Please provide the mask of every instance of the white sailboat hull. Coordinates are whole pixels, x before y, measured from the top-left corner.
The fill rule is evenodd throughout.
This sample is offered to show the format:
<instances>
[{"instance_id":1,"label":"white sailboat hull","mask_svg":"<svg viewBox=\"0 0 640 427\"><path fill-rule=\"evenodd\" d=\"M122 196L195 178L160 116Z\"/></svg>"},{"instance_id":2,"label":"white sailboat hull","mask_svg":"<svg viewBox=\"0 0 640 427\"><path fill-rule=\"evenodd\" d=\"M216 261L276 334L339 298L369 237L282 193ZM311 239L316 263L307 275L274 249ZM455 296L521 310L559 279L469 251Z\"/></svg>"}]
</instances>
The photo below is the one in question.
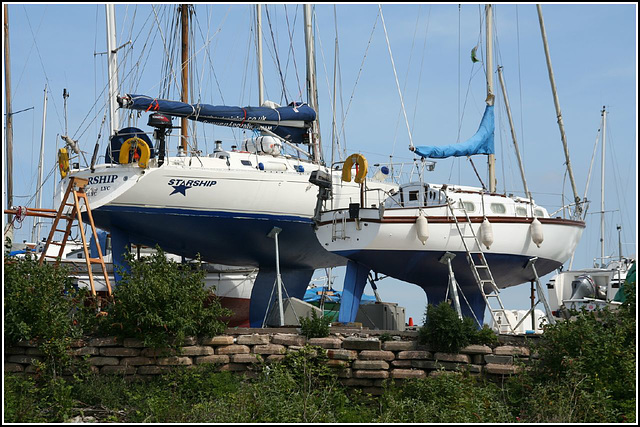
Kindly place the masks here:
<instances>
[{"instance_id":1,"label":"white sailboat hull","mask_svg":"<svg viewBox=\"0 0 640 427\"><path fill-rule=\"evenodd\" d=\"M445 207L430 208L397 208L385 210L381 217L379 209L359 209L358 221L349 217L349 212L345 210L336 210L323 213L316 234L322 246L333 253L350 259L375 271L422 287L426 292L429 303L436 304L445 299L447 294L449 275L448 266L439 261L446 252L456 254L451 264L456 278L468 303L462 302L463 314L470 315L472 309L478 319L483 319L485 303L467 258L467 252L453 217L447 216ZM488 249L483 243L482 249L498 288L505 288L534 280L533 270L527 266L529 259L536 257L535 267L540 277L551 272L563 264L575 250L584 229L584 222L554 218L538 218L542 225L544 240L539 247L532 241L531 224L534 218L502 215L487 217L492 226L493 240ZM483 216L470 216L471 225L463 215L457 218L463 235L471 236L473 232L482 241L481 225ZM421 210L427 217L428 236L424 244L420 240L416 223ZM470 252L478 252L479 248L473 238L464 238ZM491 291L488 284L485 288L486 294Z\"/></svg>"},{"instance_id":2,"label":"white sailboat hull","mask_svg":"<svg viewBox=\"0 0 640 427\"><path fill-rule=\"evenodd\" d=\"M72 175L87 178L98 183L87 185L87 193L96 225L104 230L121 229L133 242L153 246L157 243L168 252L194 258L198 253L205 261L230 265L275 267L274 240L266 236L274 226L283 229L280 235L280 263L282 268L319 268L345 264L345 260L324 250L314 237L312 219L317 199L318 187L309 183L309 173L319 167L309 163L263 155L258 156L247 153L231 153L232 166L227 166L226 159L205 157L173 158L161 167L151 167L144 170L132 165L98 165L93 174L88 170L74 171ZM359 186L351 182L336 186L334 205L346 207L350 201L359 200ZM257 163L269 164L276 170L260 170L256 168ZM390 184L379 183L380 187L388 189L396 186ZM303 166L303 172L297 172L293 167L299 164ZM59 192L66 188L66 179L61 181ZM241 161L250 162L250 166L243 167ZM99 183L105 179L110 180L110 184Z\"/></svg>"}]
</instances>

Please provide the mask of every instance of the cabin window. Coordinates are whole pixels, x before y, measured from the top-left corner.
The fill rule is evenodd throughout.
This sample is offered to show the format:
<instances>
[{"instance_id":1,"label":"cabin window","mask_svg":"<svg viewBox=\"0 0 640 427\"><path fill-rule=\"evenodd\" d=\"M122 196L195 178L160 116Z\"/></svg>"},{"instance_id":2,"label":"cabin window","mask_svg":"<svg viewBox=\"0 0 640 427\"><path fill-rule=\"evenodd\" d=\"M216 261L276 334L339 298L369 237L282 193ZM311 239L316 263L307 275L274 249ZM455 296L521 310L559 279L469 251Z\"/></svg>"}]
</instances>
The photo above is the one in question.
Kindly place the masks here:
<instances>
[{"instance_id":1,"label":"cabin window","mask_svg":"<svg viewBox=\"0 0 640 427\"><path fill-rule=\"evenodd\" d=\"M544 213L542 209L535 209L534 211L534 215L537 217L544 217Z\"/></svg>"},{"instance_id":2,"label":"cabin window","mask_svg":"<svg viewBox=\"0 0 640 427\"><path fill-rule=\"evenodd\" d=\"M525 207L521 207L520 206L516 207L516 215L519 216L527 216L527 210Z\"/></svg>"},{"instance_id":3,"label":"cabin window","mask_svg":"<svg viewBox=\"0 0 640 427\"><path fill-rule=\"evenodd\" d=\"M490 208L493 213L499 214L503 214L506 212L506 208L504 204L498 203L491 203Z\"/></svg>"},{"instance_id":4,"label":"cabin window","mask_svg":"<svg viewBox=\"0 0 640 427\"><path fill-rule=\"evenodd\" d=\"M471 202L467 201L463 201L463 209L467 211L468 212L474 212L475 210L475 204Z\"/></svg>"},{"instance_id":5,"label":"cabin window","mask_svg":"<svg viewBox=\"0 0 640 427\"><path fill-rule=\"evenodd\" d=\"M417 190L413 191L409 191L409 201L417 201L418 199L418 197L419 191Z\"/></svg>"},{"instance_id":6,"label":"cabin window","mask_svg":"<svg viewBox=\"0 0 640 427\"><path fill-rule=\"evenodd\" d=\"M433 203L434 199L434 193L432 190L428 190L424 192L425 205L430 205L435 203Z\"/></svg>"},{"instance_id":7,"label":"cabin window","mask_svg":"<svg viewBox=\"0 0 640 427\"><path fill-rule=\"evenodd\" d=\"M241 160L241 163L246 166L252 166L251 162L248 160Z\"/></svg>"}]
</instances>

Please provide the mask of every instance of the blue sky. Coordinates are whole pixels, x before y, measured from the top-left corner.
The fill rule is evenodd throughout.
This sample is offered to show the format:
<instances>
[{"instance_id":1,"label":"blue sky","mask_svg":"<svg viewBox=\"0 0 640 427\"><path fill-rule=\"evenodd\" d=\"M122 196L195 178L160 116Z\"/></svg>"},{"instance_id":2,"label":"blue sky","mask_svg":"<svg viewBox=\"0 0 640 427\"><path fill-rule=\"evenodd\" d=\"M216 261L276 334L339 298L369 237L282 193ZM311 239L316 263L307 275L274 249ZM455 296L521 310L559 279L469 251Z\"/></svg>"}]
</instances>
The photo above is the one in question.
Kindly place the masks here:
<instances>
[{"instance_id":1,"label":"blue sky","mask_svg":"<svg viewBox=\"0 0 640 427\"><path fill-rule=\"evenodd\" d=\"M606 181L606 253L616 256L618 246L616 225L623 225L623 253L636 254L637 208L637 4L543 4L543 12L562 114L578 190L582 197L603 105L609 112L607 128ZM12 111L34 108L14 115L14 204L26 205L35 190L40 140L44 85L48 85L49 94L46 133L45 176L51 171L65 125L62 91L68 89L68 131L90 158L104 116L105 56L93 54L106 51L104 4L13 4L9 5ZM413 139L415 145L443 145L466 139L476 131L484 108L485 78L481 63L471 64L470 50L479 43L478 56L484 60L483 6L476 4L409 4L382 4L382 10ZM315 5L319 112L325 157L330 157L334 54L337 19L339 54L338 127L347 111L341 142L348 153L362 152L370 162L412 162L409 140L377 4L322 4ZM553 212L572 196L569 181L564 181L564 159L534 3L495 5L496 66L502 64L528 183L536 202ZM253 14L251 5L196 5L195 95L208 104L257 105L257 81L250 29ZM301 4L268 5L269 17L263 10L265 86L266 98L281 103L306 99ZM118 45L134 40L120 51L122 91L159 96L162 73L162 52L151 4L129 5L116 3ZM499 192L523 194L497 78L495 74L497 175ZM401 303L416 323L421 320L427 299L418 287L387 278L379 283L382 299ZM467 159L438 160L435 170L424 178L429 182L480 185ZM599 253L599 215L591 214L575 257L574 268L588 268ZM243 137L239 132L226 129L199 128L199 149L210 151L214 137L229 145ZM502 292L506 307L528 308L529 286L525 284ZM598 150L588 196L593 201L589 212L600 210L600 155ZM168 4L155 7L165 40ZM52 177L44 185L44 207L51 206ZM473 158L484 182L487 178L485 157ZM30 224L27 220L16 234L17 239L30 239ZM280 62L282 74L276 73L275 60Z\"/></svg>"}]
</instances>

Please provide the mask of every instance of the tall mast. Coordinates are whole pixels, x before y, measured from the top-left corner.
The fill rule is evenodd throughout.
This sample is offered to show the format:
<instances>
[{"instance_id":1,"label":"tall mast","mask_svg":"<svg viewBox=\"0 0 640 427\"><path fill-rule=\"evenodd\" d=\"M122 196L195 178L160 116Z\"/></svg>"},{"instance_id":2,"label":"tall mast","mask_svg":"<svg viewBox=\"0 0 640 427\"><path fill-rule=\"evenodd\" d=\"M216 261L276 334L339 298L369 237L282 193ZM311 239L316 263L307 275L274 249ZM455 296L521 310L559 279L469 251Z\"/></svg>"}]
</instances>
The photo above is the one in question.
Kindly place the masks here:
<instances>
[{"instance_id":1,"label":"tall mast","mask_svg":"<svg viewBox=\"0 0 640 427\"><path fill-rule=\"evenodd\" d=\"M107 47L108 71L109 81L108 79L109 93L108 98L109 106L110 136L114 135L119 126L119 112L116 98L119 92L117 62L117 46L115 22L115 11L114 4L105 4L107 35Z\"/></svg>"},{"instance_id":2,"label":"tall mast","mask_svg":"<svg viewBox=\"0 0 640 427\"><path fill-rule=\"evenodd\" d=\"M560 106L555 83L547 40L542 13L541 6L537 4L537 9L545 53L549 77L552 90L557 117L557 120L561 136L566 162L567 169L576 205L574 216L579 219L582 215L582 208L580 204L581 201L577 189L571 165L569 153Z\"/></svg>"},{"instance_id":3,"label":"tall mast","mask_svg":"<svg viewBox=\"0 0 640 427\"><path fill-rule=\"evenodd\" d=\"M37 191L36 204L36 209L41 209L42 205L42 189L43 173L44 151L46 121L47 107L47 86L45 85L44 93L43 112L42 127L41 138L40 155L38 167L38 179L36 191ZM41 222L34 217L34 222L32 232L32 242L37 243L40 239Z\"/></svg>"},{"instance_id":4,"label":"tall mast","mask_svg":"<svg viewBox=\"0 0 640 427\"><path fill-rule=\"evenodd\" d=\"M531 200L531 195L529 191L525 176L523 163L520 155L519 148L517 141L516 134L512 117L510 107L509 101L502 73L502 68L500 65L498 68L498 75L503 95L508 118L510 127L511 134L521 175L525 193L525 196Z\"/></svg>"},{"instance_id":5,"label":"tall mast","mask_svg":"<svg viewBox=\"0 0 640 427\"><path fill-rule=\"evenodd\" d=\"M7 180L7 208L10 209L13 204L13 188L12 171L13 167L12 156L13 134L12 118L11 97L10 59L9 27L8 8L7 4L4 4L4 39L5 83L6 105L6 114L5 118L6 124L6 158Z\"/></svg>"},{"instance_id":6,"label":"tall mast","mask_svg":"<svg viewBox=\"0 0 640 427\"><path fill-rule=\"evenodd\" d=\"M262 37L262 26L261 5L256 3L256 31L257 51L258 73L259 106L262 106L264 102L264 93L263 72Z\"/></svg>"},{"instance_id":7,"label":"tall mast","mask_svg":"<svg viewBox=\"0 0 640 427\"><path fill-rule=\"evenodd\" d=\"M487 105L492 106L494 103L493 80L493 48L492 25L492 5L488 3L485 7L486 33L486 68L487 90L487 96L486 101ZM496 189L495 164L495 154L489 154L488 157L489 185L489 193L495 193Z\"/></svg>"},{"instance_id":8,"label":"tall mast","mask_svg":"<svg viewBox=\"0 0 640 427\"><path fill-rule=\"evenodd\" d=\"M310 106L316 111L316 119L312 125L311 143L313 152L313 160L317 163L321 162L320 143L319 120L317 85L316 76L315 54L313 34L312 13L310 4L304 4L304 11L305 40L306 48L307 82L308 101Z\"/></svg>"},{"instance_id":9,"label":"tall mast","mask_svg":"<svg viewBox=\"0 0 640 427\"><path fill-rule=\"evenodd\" d=\"M189 50L189 34L188 21L189 17L188 12L188 5L183 3L180 7L181 24L182 34L182 81L181 88L182 90L181 101L188 104L188 72ZM182 151L185 155L187 151L187 139L188 137L187 118L183 117L181 120L181 145Z\"/></svg>"},{"instance_id":10,"label":"tall mast","mask_svg":"<svg viewBox=\"0 0 640 427\"><path fill-rule=\"evenodd\" d=\"M605 158L606 136L606 111L604 105L601 113L602 113L603 128L602 131L602 144L601 167L601 219L600 235L601 255L601 264L604 265L605 253L604 235L605 221Z\"/></svg>"}]
</instances>

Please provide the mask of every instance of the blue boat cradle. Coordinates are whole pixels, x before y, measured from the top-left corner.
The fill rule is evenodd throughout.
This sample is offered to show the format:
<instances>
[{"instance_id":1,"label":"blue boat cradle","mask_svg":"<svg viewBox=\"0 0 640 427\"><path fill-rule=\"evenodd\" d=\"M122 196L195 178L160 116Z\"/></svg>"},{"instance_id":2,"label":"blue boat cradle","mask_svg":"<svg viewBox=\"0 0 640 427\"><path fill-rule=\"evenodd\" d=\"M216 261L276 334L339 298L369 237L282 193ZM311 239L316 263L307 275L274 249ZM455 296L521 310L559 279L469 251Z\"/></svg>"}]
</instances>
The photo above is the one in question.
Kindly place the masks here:
<instances>
[{"instance_id":1,"label":"blue boat cradle","mask_svg":"<svg viewBox=\"0 0 640 427\"><path fill-rule=\"evenodd\" d=\"M370 269L362 264L349 260L347 264L341 303L338 317L338 321L344 323L349 323L355 321L360 304L361 299Z\"/></svg>"}]
</instances>

